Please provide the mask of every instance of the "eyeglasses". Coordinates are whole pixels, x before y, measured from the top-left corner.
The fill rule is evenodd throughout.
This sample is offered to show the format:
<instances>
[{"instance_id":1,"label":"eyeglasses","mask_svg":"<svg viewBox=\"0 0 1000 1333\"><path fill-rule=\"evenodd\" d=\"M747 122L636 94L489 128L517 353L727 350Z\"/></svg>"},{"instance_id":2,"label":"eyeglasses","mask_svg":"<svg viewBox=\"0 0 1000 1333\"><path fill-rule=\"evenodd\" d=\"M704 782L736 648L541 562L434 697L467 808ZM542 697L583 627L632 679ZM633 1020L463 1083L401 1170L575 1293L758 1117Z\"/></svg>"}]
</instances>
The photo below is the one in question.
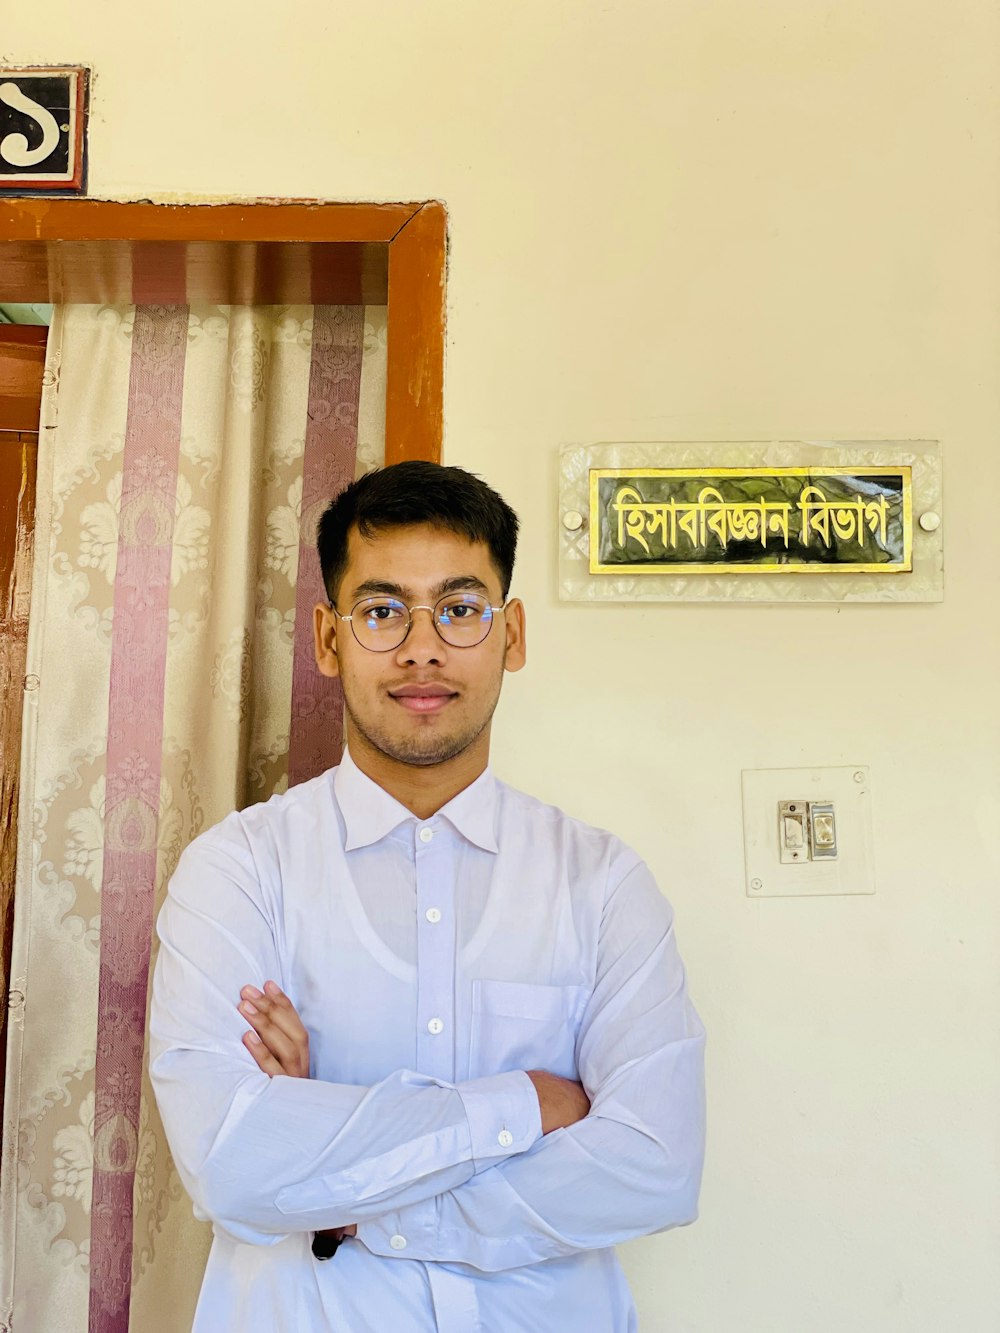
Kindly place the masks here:
<instances>
[{"instance_id":1,"label":"eyeglasses","mask_svg":"<svg viewBox=\"0 0 1000 1333\"><path fill-rule=\"evenodd\" d=\"M354 636L360 645L369 651L382 652L392 651L403 644L412 626L414 611L422 609L430 611L437 634L449 646L464 648L474 647L483 642L490 632L495 612L502 612L507 605L492 606L486 597L475 593L464 592L443 596L432 606L407 606L397 599L385 596L369 597L359 601L348 615L342 615L331 602L331 608L338 619L350 622Z\"/></svg>"}]
</instances>

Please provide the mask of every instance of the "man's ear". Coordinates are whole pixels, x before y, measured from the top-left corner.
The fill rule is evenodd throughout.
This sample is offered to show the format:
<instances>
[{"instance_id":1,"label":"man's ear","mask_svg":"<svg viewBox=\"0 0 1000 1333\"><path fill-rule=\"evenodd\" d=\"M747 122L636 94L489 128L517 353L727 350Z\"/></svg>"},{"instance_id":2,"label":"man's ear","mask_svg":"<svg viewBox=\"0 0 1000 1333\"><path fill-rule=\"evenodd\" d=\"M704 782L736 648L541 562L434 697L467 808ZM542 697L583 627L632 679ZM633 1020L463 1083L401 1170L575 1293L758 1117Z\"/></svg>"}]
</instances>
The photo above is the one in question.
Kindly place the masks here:
<instances>
[{"instance_id":1,"label":"man's ear","mask_svg":"<svg viewBox=\"0 0 1000 1333\"><path fill-rule=\"evenodd\" d=\"M504 613L506 636L506 649L504 667L505 671L518 671L524 667L526 659L526 630L524 605L519 599L514 599L507 603Z\"/></svg>"},{"instance_id":2,"label":"man's ear","mask_svg":"<svg viewBox=\"0 0 1000 1333\"><path fill-rule=\"evenodd\" d=\"M333 610L324 603L318 603L314 609L314 650L317 667L323 675L332 678L339 676L339 659L337 653L337 619Z\"/></svg>"}]
</instances>

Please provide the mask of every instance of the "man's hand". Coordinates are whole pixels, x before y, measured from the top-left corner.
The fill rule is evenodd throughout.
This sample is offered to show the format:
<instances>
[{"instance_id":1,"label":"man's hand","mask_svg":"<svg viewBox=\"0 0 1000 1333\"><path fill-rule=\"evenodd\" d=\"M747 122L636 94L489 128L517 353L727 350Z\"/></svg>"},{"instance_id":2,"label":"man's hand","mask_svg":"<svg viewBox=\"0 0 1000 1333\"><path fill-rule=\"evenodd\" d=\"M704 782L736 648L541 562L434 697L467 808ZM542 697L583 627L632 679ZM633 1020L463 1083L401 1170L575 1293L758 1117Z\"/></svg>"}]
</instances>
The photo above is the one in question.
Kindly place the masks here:
<instances>
[{"instance_id":1,"label":"man's hand","mask_svg":"<svg viewBox=\"0 0 1000 1333\"><path fill-rule=\"evenodd\" d=\"M581 1084L546 1071L526 1071L536 1090L540 1106L543 1136L559 1128L565 1128L586 1117L590 1110L590 1101Z\"/></svg>"},{"instance_id":2,"label":"man's hand","mask_svg":"<svg viewBox=\"0 0 1000 1333\"><path fill-rule=\"evenodd\" d=\"M309 1077L309 1036L291 1002L273 980L265 981L263 992L251 985L242 987L239 1011L254 1028L243 1036L243 1043L261 1070L271 1076ZM333 1235L339 1242L348 1236L356 1236L356 1224L318 1234Z\"/></svg>"},{"instance_id":3,"label":"man's hand","mask_svg":"<svg viewBox=\"0 0 1000 1333\"><path fill-rule=\"evenodd\" d=\"M273 980L265 981L263 992L251 985L242 987L239 1011L254 1029L243 1036L243 1043L262 1071L271 1075L309 1078L309 1043L308 1034L291 1002Z\"/></svg>"}]
</instances>

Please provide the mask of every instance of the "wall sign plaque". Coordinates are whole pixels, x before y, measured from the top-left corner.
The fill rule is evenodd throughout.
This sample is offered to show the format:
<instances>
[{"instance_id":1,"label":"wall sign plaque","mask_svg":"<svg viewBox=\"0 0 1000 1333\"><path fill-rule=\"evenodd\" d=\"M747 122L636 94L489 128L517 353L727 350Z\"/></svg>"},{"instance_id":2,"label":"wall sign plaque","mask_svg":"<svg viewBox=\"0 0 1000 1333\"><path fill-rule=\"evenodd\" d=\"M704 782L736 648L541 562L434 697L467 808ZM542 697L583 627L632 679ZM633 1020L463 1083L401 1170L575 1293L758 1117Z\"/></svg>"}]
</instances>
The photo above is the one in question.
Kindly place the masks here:
<instances>
[{"instance_id":1,"label":"wall sign plaque","mask_svg":"<svg viewBox=\"0 0 1000 1333\"><path fill-rule=\"evenodd\" d=\"M941 444L931 440L800 440L613 442L562 445L559 454L559 507L555 517L560 599L573 602L610 603L703 602L778 603L939 602L944 596L944 512Z\"/></svg>"},{"instance_id":2,"label":"wall sign plaque","mask_svg":"<svg viewBox=\"0 0 1000 1333\"><path fill-rule=\"evenodd\" d=\"M84 193L85 186L85 131L90 72L84 67L34 67L0 67L0 194Z\"/></svg>"},{"instance_id":3,"label":"wall sign plaque","mask_svg":"<svg viewBox=\"0 0 1000 1333\"><path fill-rule=\"evenodd\" d=\"M769 574L906 573L912 569L912 510L910 466L813 467L591 468L589 474L590 573L656 575L671 573Z\"/></svg>"}]
</instances>

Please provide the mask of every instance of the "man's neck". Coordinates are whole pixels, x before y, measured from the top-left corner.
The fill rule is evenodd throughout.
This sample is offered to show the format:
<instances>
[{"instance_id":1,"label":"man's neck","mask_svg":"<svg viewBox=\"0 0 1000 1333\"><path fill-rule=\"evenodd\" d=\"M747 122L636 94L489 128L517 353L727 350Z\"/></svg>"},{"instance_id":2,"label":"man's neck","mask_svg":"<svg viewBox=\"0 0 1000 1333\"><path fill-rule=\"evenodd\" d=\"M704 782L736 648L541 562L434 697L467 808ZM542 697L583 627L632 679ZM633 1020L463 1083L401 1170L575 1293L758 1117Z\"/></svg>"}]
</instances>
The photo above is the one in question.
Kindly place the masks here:
<instances>
[{"instance_id":1,"label":"man's neck","mask_svg":"<svg viewBox=\"0 0 1000 1333\"><path fill-rule=\"evenodd\" d=\"M357 768L421 820L427 820L479 777L486 769L489 757L489 728L471 745L457 756L440 764L430 765L407 764L386 756L348 725L347 743L351 758Z\"/></svg>"}]
</instances>

